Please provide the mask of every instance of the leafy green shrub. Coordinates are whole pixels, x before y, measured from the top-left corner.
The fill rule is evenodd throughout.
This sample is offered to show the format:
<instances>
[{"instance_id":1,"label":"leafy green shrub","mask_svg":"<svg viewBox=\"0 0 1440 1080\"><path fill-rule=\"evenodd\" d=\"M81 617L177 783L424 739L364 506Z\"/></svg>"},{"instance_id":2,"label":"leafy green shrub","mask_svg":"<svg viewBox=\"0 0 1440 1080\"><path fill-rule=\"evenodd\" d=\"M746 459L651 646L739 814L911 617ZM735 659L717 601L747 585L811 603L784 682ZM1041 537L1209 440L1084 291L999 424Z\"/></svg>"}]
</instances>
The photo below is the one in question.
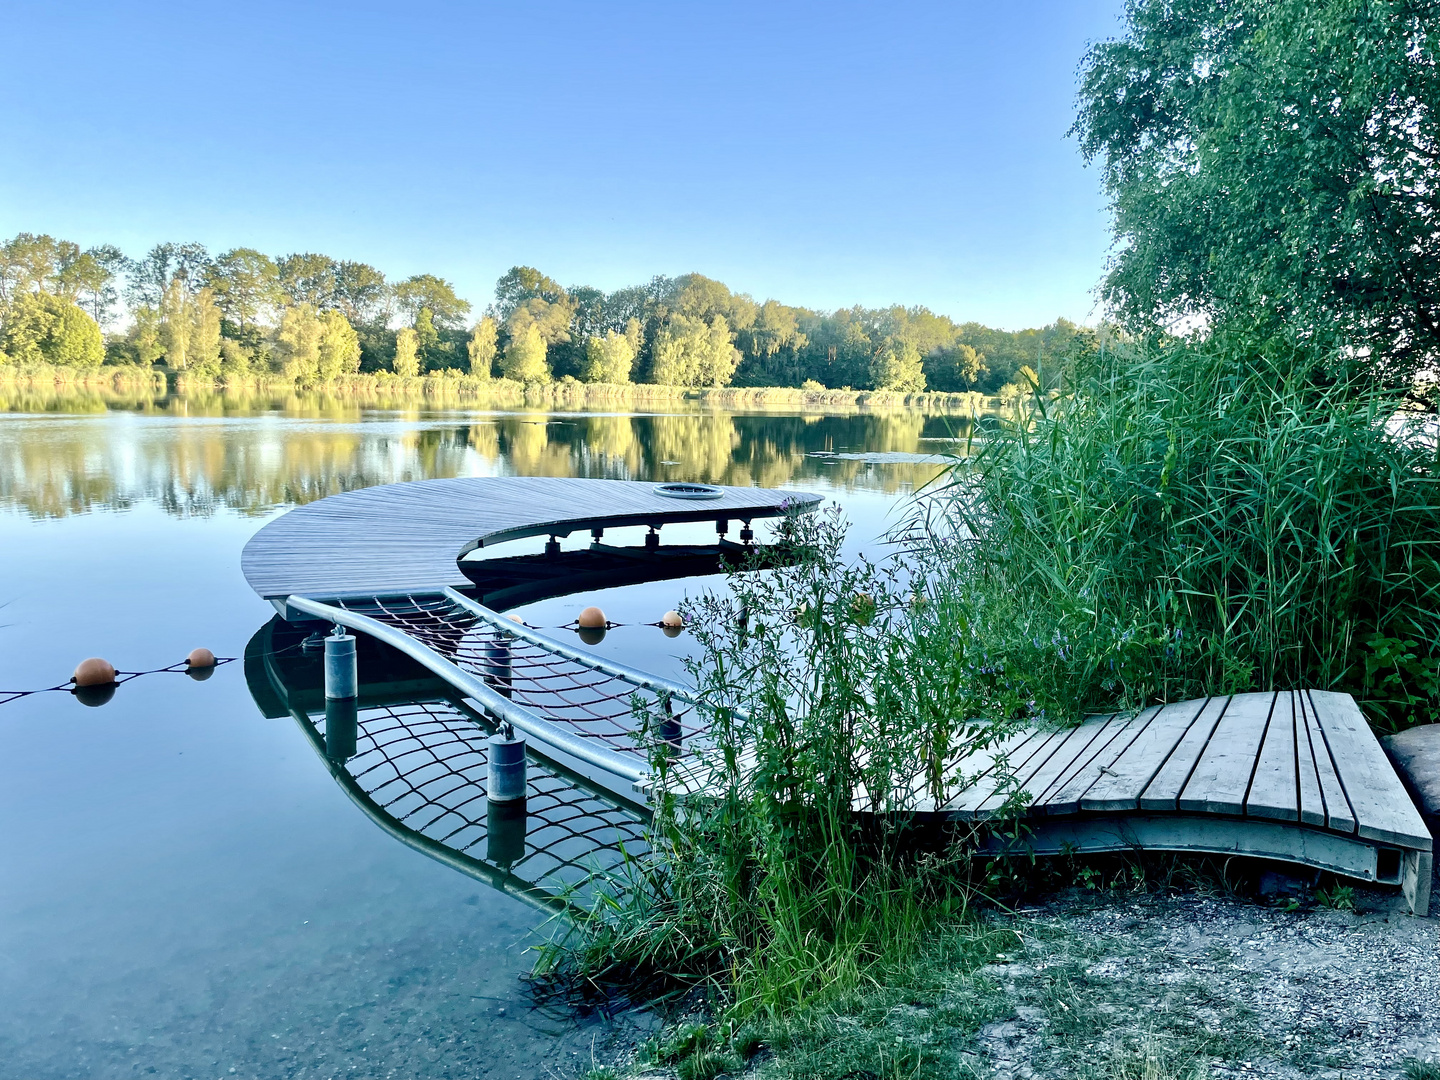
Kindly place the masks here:
<instances>
[{"instance_id":1,"label":"leafy green shrub","mask_svg":"<svg viewBox=\"0 0 1440 1080\"><path fill-rule=\"evenodd\" d=\"M962 598L977 649L1032 701L1031 711L1059 718L1213 694L1299 686L1350 691L1385 730L1434 719L1440 702L1440 498L1434 443L1411 437L1415 426L1397 419L1397 398L1330 378L1326 364L1303 353L1216 340L1102 352L1069 371L1059 399L1034 398L1017 419L999 423L972 459L959 463L926 522L932 551L953 553L939 591Z\"/></svg>"}]
</instances>

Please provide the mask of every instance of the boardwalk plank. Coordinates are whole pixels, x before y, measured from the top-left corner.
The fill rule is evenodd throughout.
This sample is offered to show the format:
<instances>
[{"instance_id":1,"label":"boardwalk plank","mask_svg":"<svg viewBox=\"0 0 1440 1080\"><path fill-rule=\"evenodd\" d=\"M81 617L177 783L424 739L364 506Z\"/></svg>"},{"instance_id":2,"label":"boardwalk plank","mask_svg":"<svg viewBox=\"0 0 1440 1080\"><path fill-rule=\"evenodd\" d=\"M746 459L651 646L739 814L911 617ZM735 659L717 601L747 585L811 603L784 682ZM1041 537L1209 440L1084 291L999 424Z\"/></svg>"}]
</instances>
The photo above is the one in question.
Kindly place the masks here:
<instances>
[{"instance_id":1,"label":"boardwalk plank","mask_svg":"<svg viewBox=\"0 0 1440 1080\"><path fill-rule=\"evenodd\" d=\"M1246 816L1283 821L1299 821L1299 787L1297 775L1296 737L1292 695L1287 691L1276 694L1268 723L1255 765L1253 778L1245 802Z\"/></svg>"},{"instance_id":2,"label":"boardwalk plank","mask_svg":"<svg viewBox=\"0 0 1440 1080\"><path fill-rule=\"evenodd\" d=\"M996 811L1004 800L996 795L997 787L1011 781L1021 783L1064 742L1069 733L1065 731L1052 730L1038 733L1040 737L1034 741L1029 741L1008 761L1008 770L1004 773L989 772L964 791L957 794L946 806L947 811L962 819L971 819L985 816Z\"/></svg>"},{"instance_id":3,"label":"boardwalk plank","mask_svg":"<svg viewBox=\"0 0 1440 1080\"><path fill-rule=\"evenodd\" d=\"M1109 763L1107 769L1085 793L1080 802L1080 809L1087 811L1121 811L1138 809L1140 796L1150 784L1199 716L1207 698L1187 702L1170 704L1163 707L1119 756Z\"/></svg>"},{"instance_id":4,"label":"boardwalk plank","mask_svg":"<svg viewBox=\"0 0 1440 1080\"><path fill-rule=\"evenodd\" d=\"M1063 783L1056 786L1037 804L1040 812L1052 815L1072 814L1079 811L1082 797L1100 780L1107 779L1112 766L1144 732L1161 709L1156 706L1141 711L1127 720L1112 726L1112 735L1102 747L1098 741L1091 752L1072 768Z\"/></svg>"},{"instance_id":5,"label":"boardwalk plank","mask_svg":"<svg viewBox=\"0 0 1440 1080\"><path fill-rule=\"evenodd\" d=\"M1173 811L1177 809L1180 796L1232 699L1228 697L1214 697L1206 700L1198 716L1179 741L1169 757L1140 796L1139 808L1144 810Z\"/></svg>"},{"instance_id":6,"label":"boardwalk plank","mask_svg":"<svg viewBox=\"0 0 1440 1080\"><path fill-rule=\"evenodd\" d=\"M1184 811L1241 815L1260 746L1275 696L1273 692L1236 695L1231 701L1200 758L1178 801L1178 809Z\"/></svg>"},{"instance_id":7,"label":"boardwalk plank","mask_svg":"<svg viewBox=\"0 0 1440 1080\"><path fill-rule=\"evenodd\" d=\"M1031 804L1045 796L1055 782L1065 776L1072 765L1090 749L1097 738L1102 738L1117 718L1112 715L1088 720L1080 725L1065 732L1063 740L1057 743L1054 750L1039 767L1028 771L1023 777L1017 776L1019 788L1031 796ZM982 811L990 808L982 805Z\"/></svg>"},{"instance_id":8,"label":"boardwalk plank","mask_svg":"<svg viewBox=\"0 0 1440 1080\"><path fill-rule=\"evenodd\" d=\"M1304 824L1322 827L1326 825L1325 801L1316 766L1314 750L1310 738L1305 711L1303 693L1288 691L1293 714L1297 747L1297 789L1299 805L1299 821Z\"/></svg>"},{"instance_id":9,"label":"boardwalk plank","mask_svg":"<svg viewBox=\"0 0 1440 1080\"><path fill-rule=\"evenodd\" d=\"M1317 718L1314 705L1309 695L1301 691L1297 696L1305 726L1319 785L1322 793L1325 813L1325 826L1334 831L1353 834L1357 828L1356 816L1336 770L1328 742Z\"/></svg>"},{"instance_id":10,"label":"boardwalk plank","mask_svg":"<svg viewBox=\"0 0 1440 1080\"><path fill-rule=\"evenodd\" d=\"M1321 729L1331 750L1338 774L1357 819L1357 831L1359 836L1408 847L1430 848L1431 840L1428 831L1360 710L1348 694L1311 690L1308 694Z\"/></svg>"}]
</instances>

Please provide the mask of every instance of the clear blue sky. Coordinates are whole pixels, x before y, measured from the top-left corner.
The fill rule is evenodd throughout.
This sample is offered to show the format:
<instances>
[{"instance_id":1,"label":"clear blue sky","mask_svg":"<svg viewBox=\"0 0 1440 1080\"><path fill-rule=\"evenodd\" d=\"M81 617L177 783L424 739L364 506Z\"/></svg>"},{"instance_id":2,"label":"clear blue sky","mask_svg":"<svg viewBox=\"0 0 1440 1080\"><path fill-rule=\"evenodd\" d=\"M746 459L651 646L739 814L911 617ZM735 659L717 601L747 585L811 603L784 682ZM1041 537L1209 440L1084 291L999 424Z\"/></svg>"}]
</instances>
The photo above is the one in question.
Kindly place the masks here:
<instances>
[{"instance_id":1,"label":"clear blue sky","mask_svg":"<svg viewBox=\"0 0 1440 1080\"><path fill-rule=\"evenodd\" d=\"M1073 114L1076 65L1087 42L1116 34L1121 0L957 0L947 3L638 3L625 0L542 3L8 3L4 15L5 60L0 73L0 234L47 232L88 245L110 241L134 256L162 240L322 253L374 263L393 278L426 271L448 278L478 308L509 265L533 264L561 281L609 289L694 269L755 296L821 308L903 302L1008 328L1096 316L1093 294L1110 243L1099 183L1065 135Z\"/></svg>"}]
</instances>

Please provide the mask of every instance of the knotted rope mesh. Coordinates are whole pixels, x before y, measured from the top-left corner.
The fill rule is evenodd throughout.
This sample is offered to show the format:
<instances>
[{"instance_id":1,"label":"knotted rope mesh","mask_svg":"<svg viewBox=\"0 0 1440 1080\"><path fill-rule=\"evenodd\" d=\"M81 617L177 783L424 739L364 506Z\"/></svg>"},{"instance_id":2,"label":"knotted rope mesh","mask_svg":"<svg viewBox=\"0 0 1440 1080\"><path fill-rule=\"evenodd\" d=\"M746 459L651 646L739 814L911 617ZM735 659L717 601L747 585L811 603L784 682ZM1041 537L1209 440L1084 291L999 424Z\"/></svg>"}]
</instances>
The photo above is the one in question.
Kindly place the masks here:
<instances>
[{"instance_id":1,"label":"knotted rope mesh","mask_svg":"<svg viewBox=\"0 0 1440 1080\"><path fill-rule=\"evenodd\" d=\"M470 673L479 676L500 693L549 722L561 725L571 734L598 741L618 752L646 757L646 749L637 742L641 724L633 707L637 697L657 716L668 714L666 740L684 747L691 737L705 730L697 711L686 702L661 699L660 695L509 634L441 594L335 601L344 609L396 627Z\"/></svg>"}]
</instances>

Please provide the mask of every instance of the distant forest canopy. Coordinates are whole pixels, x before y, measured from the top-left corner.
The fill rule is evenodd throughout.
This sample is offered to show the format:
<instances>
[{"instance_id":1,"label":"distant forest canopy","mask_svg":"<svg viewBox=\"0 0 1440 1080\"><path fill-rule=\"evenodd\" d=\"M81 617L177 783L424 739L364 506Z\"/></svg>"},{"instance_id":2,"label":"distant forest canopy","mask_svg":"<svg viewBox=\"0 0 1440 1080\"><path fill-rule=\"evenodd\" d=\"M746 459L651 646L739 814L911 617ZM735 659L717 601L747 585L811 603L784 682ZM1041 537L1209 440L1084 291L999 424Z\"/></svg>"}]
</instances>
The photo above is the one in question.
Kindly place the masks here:
<instances>
[{"instance_id":1,"label":"distant forest canopy","mask_svg":"<svg viewBox=\"0 0 1440 1080\"><path fill-rule=\"evenodd\" d=\"M306 253L276 258L242 247L213 256L200 244L161 244L136 261L109 244L82 251L75 243L23 232L0 245L0 365L155 365L210 378L281 376L307 385L358 372L388 371L405 377L452 368L481 378L504 377L526 382L571 378L584 382L645 382L676 386L774 386L1013 393L1037 380L1052 384L1065 357L1095 347L1096 331L1060 319L1048 326L1012 332L952 320L921 307L852 308L823 312L753 298L699 274L654 278L645 284L608 292L586 286L563 287L533 267L514 267L497 281L494 303L472 320L472 307L442 278L424 273L393 282L371 265Z\"/></svg>"}]
</instances>

